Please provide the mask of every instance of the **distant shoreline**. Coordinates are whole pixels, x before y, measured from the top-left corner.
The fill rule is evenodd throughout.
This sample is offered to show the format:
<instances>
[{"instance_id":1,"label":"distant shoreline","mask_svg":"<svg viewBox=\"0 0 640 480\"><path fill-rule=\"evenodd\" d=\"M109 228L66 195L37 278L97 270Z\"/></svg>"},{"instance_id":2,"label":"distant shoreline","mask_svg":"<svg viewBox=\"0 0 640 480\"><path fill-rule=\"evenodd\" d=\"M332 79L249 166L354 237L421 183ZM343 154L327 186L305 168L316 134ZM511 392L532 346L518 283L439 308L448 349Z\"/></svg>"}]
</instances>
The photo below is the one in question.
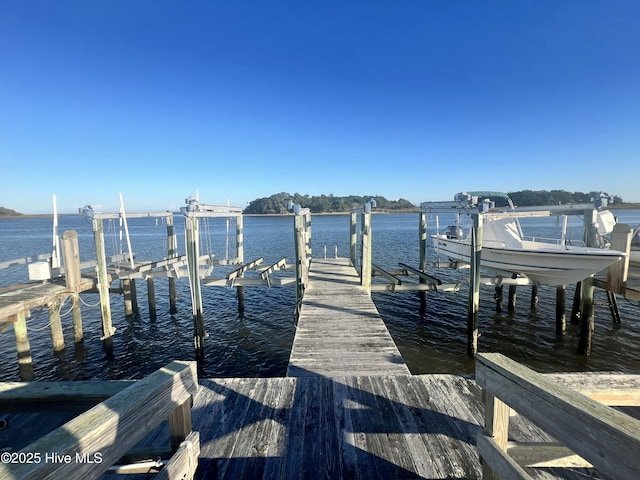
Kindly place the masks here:
<instances>
[{"instance_id":1,"label":"distant shoreline","mask_svg":"<svg viewBox=\"0 0 640 480\"><path fill-rule=\"evenodd\" d=\"M0 220L6 219L37 218L52 218L54 214L48 213L50 214L32 214L10 215L0 215ZM626 203L606 206L604 210L619 210L640 209L640 203ZM379 210L373 209L371 213L378 214L417 213L421 210L417 207L413 209L385 210ZM289 213L284 213L282 214L243 214L247 217L270 217L289 216L293 214ZM312 215L320 215L324 216L335 215L347 215L351 212L347 211L345 212L324 212L312 213ZM75 213L63 213L58 215L59 218L70 216L81 216L81 214ZM177 214L180 212L173 212Z\"/></svg>"}]
</instances>

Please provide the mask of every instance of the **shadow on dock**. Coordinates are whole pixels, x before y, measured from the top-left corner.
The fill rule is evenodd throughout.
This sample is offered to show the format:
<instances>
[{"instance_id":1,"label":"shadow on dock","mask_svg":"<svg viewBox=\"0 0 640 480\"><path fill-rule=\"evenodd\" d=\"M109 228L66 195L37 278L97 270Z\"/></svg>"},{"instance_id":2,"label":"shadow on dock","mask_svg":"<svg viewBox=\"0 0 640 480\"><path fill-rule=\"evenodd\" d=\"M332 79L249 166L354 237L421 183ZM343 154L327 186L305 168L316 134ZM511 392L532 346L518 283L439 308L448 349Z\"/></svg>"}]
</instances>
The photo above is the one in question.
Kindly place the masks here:
<instances>
[{"instance_id":1,"label":"shadow on dock","mask_svg":"<svg viewBox=\"0 0 640 480\"><path fill-rule=\"evenodd\" d=\"M456 376L325 377L307 371L308 376L264 379L202 379L200 391L193 408L194 429L200 432L202 447L197 478L476 478L480 475L480 464L475 448L475 438L481 430L480 391L472 381ZM467 396L476 400L469 403Z\"/></svg>"}]
</instances>

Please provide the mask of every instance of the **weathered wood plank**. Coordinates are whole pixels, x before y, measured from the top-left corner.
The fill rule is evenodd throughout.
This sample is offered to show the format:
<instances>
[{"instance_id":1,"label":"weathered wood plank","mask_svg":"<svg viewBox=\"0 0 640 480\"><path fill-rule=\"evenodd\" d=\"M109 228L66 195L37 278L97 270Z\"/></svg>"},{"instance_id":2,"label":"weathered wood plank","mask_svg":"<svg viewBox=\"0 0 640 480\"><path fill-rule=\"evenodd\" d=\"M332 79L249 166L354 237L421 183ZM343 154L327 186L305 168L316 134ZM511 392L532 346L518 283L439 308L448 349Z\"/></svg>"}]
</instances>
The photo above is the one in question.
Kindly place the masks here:
<instances>
[{"instance_id":1,"label":"weathered wood plank","mask_svg":"<svg viewBox=\"0 0 640 480\"><path fill-rule=\"evenodd\" d=\"M390 375L394 374L407 375L409 371L375 306L363 287L359 286L359 276L348 259L334 259L314 260L309 273L310 282L302 300L296 333L289 361L288 376L302 376L319 374L324 376L339 375Z\"/></svg>"},{"instance_id":2,"label":"weathered wood plank","mask_svg":"<svg viewBox=\"0 0 640 480\"><path fill-rule=\"evenodd\" d=\"M0 412L17 412L42 411L44 404L48 411L82 411L103 401L135 383L132 381L122 380L124 381L106 381L100 382L90 381L38 382L6 382L0 383Z\"/></svg>"},{"instance_id":3,"label":"weathered wood plank","mask_svg":"<svg viewBox=\"0 0 640 480\"><path fill-rule=\"evenodd\" d=\"M479 388L472 380L452 375L318 376L259 379L205 379L193 406L194 430L200 431L201 453L196 479L263 478L295 479L310 478L333 479L424 478L434 479L455 478L480 478L482 470L475 446L475 434L482 431L483 413ZM517 417L511 422L510 433L527 441L531 425ZM553 469L531 472L531 477L537 479L559 478ZM584 479L584 472L561 471L563 479Z\"/></svg>"},{"instance_id":4,"label":"weathered wood plank","mask_svg":"<svg viewBox=\"0 0 640 480\"><path fill-rule=\"evenodd\" d=\"M499 354L483 354L479 356L476 372L478 383L491 394L495 395L517 411L521 412L572 450L593 464L600 472L613 478L633 478L640 469L640 421L596 402L549 379Z\"/></svg>"},{"instance_id":5,"label":"weathered wood plank","mask_svg":"<svg viewBox=\"0 0 640 480\"><path fill-rule=\"evenodd\" d=\"M96 478L140 440L143 436L166 418L174 409L196 393L197 381L194 362L174 362L101 403L26 447L20 452L27 453L36 453L55 452L62 456L68 455L75 460L76 456L92 458L96 453L100 452L101 462L96 463L84 462L62 462L23 464L10 464L0 463L0 478L20 479L25 478Z\"/></svg>"}]
</instances>

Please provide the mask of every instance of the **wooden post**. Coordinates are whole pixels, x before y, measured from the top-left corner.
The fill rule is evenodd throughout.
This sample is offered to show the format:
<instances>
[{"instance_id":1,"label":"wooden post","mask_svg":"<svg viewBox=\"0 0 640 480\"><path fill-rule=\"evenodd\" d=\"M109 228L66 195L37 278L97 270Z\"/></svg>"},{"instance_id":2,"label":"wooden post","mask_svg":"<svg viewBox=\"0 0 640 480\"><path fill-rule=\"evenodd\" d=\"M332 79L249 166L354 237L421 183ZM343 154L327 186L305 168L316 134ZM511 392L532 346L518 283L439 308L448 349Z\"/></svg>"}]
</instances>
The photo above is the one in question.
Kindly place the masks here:
<instances>
[{"instance_id":1,"label":"wooden post","mask_svg":"<svg viewBox=\"0 0 640 480\"><path fill-rule=\"evenodd\" d=\"M608 303L614 324L620 324L620 316L617 303L616 294L613 292L607 290Z\"/></svg>"},{"instance_id":2,"label":"wooden post","mask_svg":"<svg viewBox=\"0 0 640 480\"><path fill-rule=\"evenodd\" d=\"M157 317L156 301L155 292L155 287L154 283L153 276L149 275L146 280L147 288L147 293L150 319L155 320Z\"/></svg>"},{"instance_id":3,"label":"wooden post","mask_svg":"<svg viewBox=\"0 0 640 480\"><path fill-rule=\"evenodd\" d=\"M177 407L169 416L168 421L170 436L171 448L173 452L177 451L180 445L192 431L191 405L192 399L190 398Z\"/></svg>"},{"instance_id":4,"label":"wooden post","mask_svg":"<svg viewBox=\"0 0 640 480\"><path fill-rule=\"evenodd\" d=\"M495 441L498 447L506 452L508 441L508 434L510 407L487 391L483 390L482 395L484 399L485 409L485 418L484 433ZM498 475L491 469L486 461L482 461L483 471L483 480L499 480Z\"/></svg>"},{"instance_id":5,"label":"wooden post","mask_svg":"<svg viewBox=\"0 0 640 480\"><path fill-rule=\"evenodd\" d=\"M582 283L580 307L581 311L580 322L580 332L578 344L578 354L588 356L591 354L593 333L595 329L594 306L594 296L595 292L593 275L583 280ZM584 237L585 245L589 247L597 247L597 236L596 223L597 211L594 209L584 211L583 221L584 223Z\"/></svg>"},{"instance_id":6,"label":"wooden post","mask_svg":"<svg viewBox=\"0 0 640 480\"><path fill-rule=\"evenodd\" d=\"M238 264L244 264L244 253L243 230L243 218L241 214L240 216L236 217L236 253ZM240 318L244 318L245 304L245 295L244 286L240 285L236 287L236 295L238 302L238 311ZM243 277L243 273L239 275Z\"/></svg>"},{"instance_id":7,"label":"wooden post","mask_svg":"<svg viewBox=\"0 0 640 480\"><path fill-rule=\"evenodd\" d=\"M185 216L185 226L187 259L191 294L194 329L194 346L197 359L201 360L204 359L204 339L206 335L204 323L201 289L199 274L199 246L198 219L195 215Z\"/></svg>"},{"instance_id":8,"label":"wooden post","mask_svg":"<svg viewBox=\"0 0 640 480\"><path fill-rule=\"evenodd\" d=\"M426 213L419 211L419 269L424 272L427 270L427 230ZM419 291L420 311L421 317L425 317L426 313L427 299L427 290ZM426 279L419 275L419 283L426 283Z\"/></svg>"},{"instance_id":9,"label":"wooden post","mask_svg":"<svg viewBox=\"0 0 640 480\"><path fill-rule=\"evenodd\" d=\"M49 321L50 325L51 335L54 352L58 352L64 350L65 346L60 312L61 308L61 302L57 299L48 304Z\"/></svg>"},{"instance_id":10,"label":"wooden post","mask_svg":"<svg viewBox=\"0 0 640 480\"><path fill-rule=\"evenodd\" d=\"M72 310L74 333L74 343L81 343L83 340L83 326L81 314L80 299L80 294L76 293L72 295Z\"/></svg>"},{"instance_id":11,"label":"wooden post","mask_svg":"<svg viewBox=\"0 0 640 480\"><path fill-rule=\"evenodd\" d=\"M62 251L65 270L65 280L66 286L70 291L74 292L72 296L72 310L74 330L74 340L76 344L83 341L83 329L78 289L81 280L80 263L79 248L77 232L72 230L64 232L62 236Z\"/></svg>"},{"instance_id":12,"label":"wooden post","mask_svg":"<svg viewBox=\"0 0 640 480\"><path fill-rule=\"evenodd\" d=\"M131 278L130 285L131 294L132 310L132 314L137 316L139 313L139 311L137 299L137 286L135 280L135 278Z\"/></svg>"},{"instance_id":13,"label":"wooden post","mask_svg":"<svg viewBox=\"0 0 640 480\"><path fill-rule=\"evenodd\" d=\"M350 216L350 257L352 266L357 267L356 260L357 255L356 251L357 247L356 248L357 242L357 213L351 211Z\"/></svg>"},{"instance_id":14,"label":"wooden post","mask_svg":"<svg viewBox=\"0 0 640 480\"><path fill-rule=\"evenodd\" d=\"M304 210L305 222L305 239L306 251L307 267L308 269L310 259L312 258L312 247L311 240L312 236L311 223L312 222L311 218L311 214L309 209Z\"/></svg>"},{"instance_id":15,"label":"wooden post","mask_svg":"<svg viewBox=\"0 0 640 480\"><path fill-rule=\"evenodd\" d=\"M538 305L539 298L538 293L538 287L537 283L532 285L531 296L531 301L530 306L531 310L536 310Z\"/></svg>"},{"instance_id":16,"label":"wooden post","mask_svg":"<svg viewBox=\"0 0 640 480\"><path fill-rule=\"evenodd\" d=\"M236 295L238 303L238 312L240 319L244 319L245 305L245 293L244 286L239 286L235 288L237 288Z\"/></svg>"},{"instance_id":17,"label":"wooden post","mask_svg":"<svg viewBox=\"0 0 640 480\"><path fill-rule=\"evenodd\" d=\"M243 228L243 216L241 215L236 218L236 252L239 265L244 263L244 251Z\"/></svg>"},{"instance_id":18,"label":"wooden post","mask_svg":"<svg viewBox=\"0 0 640 480\"><path fill-rule=\"evenodd\" d=\"M556 335L565 335L566 331L566 286L562 285L556 287Z\"/></svg>"},{"instance_id":19,"label":"wooden post","mask_svg":"<svg viewBox=\"0 0 640 480\"><path fill-rule=\"evenodd\" d=\"M427 240L427 232L426 213L420 211L419 216L419 269L424 272L426 272L427 266L426 256ZM426 283L426 279L419 277L419 283Z\"/></svg>"},{"instance_id":20,"label":"wooden post","mask_svg":"<svg viewBox=\"0 0 640 480\"><path fill-rule=\"evenodd\" d=\"M301 213L296 213L294 217L294 241L296 260L296 296L298 308L302 300L306 283L307 276L306 271L307 266L305 234L306 230L304 225L305 221L305 216Z\"/></svg>"},{"instance_id":21,"label":"wooden post","mask_svg":"<svg viewBox=\"0 0 640 480\"><path fill-rule=\"evenodd\" d=\"M93 218L93 226L95 249L97 264L98 287L100 298L103 333L102 341L104 341L104 345L109 351L112 347L112 337L115 331L112 325L110 306L109 285L106 262L106 257L104 239L104 233L103 220L99 219Z\"/></svg>"},{"instance_id":22,"label":"wooden post","mask_svg":"<svg viewBox=\"0 0 640 480\"><path fill-rule=\"evenodd\" d=\"M572 306L572 311L570 320L571 324L576 325L580 323L581 311L582 284L582 282L577 282L574 295Z\"/></svg>"},{"instance_id":23,"label":"wooden post","mask_svg":"<svg viewBox=\"0 0 640 480\"><path fill-rule=\"evenodd\" d=\"M627 281L629 266L630 247L633 234L632 230L627 224L615 224L611 237L611 250L616 250L626 254L625 258L608 267L607 282L608 290L615 293L624 293L624 287Z\"/></svg>"},{"instance_id":24,"label":"wooden post","mask_svg":"<svg viewBox=\"0 0 640 480\"><path fill-rule=\"evenodd\" d=\"M65 283L67 288L76 292L81 281L80 262L79 249L77 232L72 230L64 232L62 236L62 251L65 270Z\"/></svg>"},{"instance_id":25,"label":"wooden post","mask_svg":"<svg viewBox=\"0 0 640 480\"><path fill-rule=\"evenodd\" d=\"M482 235L483 231L482 224L482 220L477 212L472 214L473 226L471 236L470 270L468 311L467 326L467 352L469 356L475 357L477 353L478 323L480 276L481 255L482 247Z\"/></svg>"},{"instance_id":26,"label":"wooden post","mask_svg":"<svg viewBox=\"0 0 640 480\"><path fill-rule=\"evenodd\" d=\"M503 286L501 283L500 285L496 285L495 289L494 298L496 301L496 311L497 313L501 313L503 309Z\"/></svg>"},{"instance_id":27,"label":"wooden post","mask_svg":"<svg viewBox=\"0 0 640 480\"><path fill-rule=\"evenodd\" d=\"M361 266L361 284L367 293L371 294L371 278L372 274L371 257L372 237L371 232L371 213L366 211L363 215L362 246L361 249L362 253Z\"/></svg>"},{"instance_id":28,"label":"wooden post","mask_svg":"<svg viewBox=\"0 0 640 480\"><path fill-rule=\"evenodd\" d=\"M131 280L128 278L122 278L121 281L121 287L123 291L124 311L125 315L129 317L133 315L133 308L132 293Z\"/></svg>"},{"instance_id":29,"label":"wooden post","mask_svg":"<svg viewBox=\"0 0 640 480\"><path fill-rule=\"evenodd\" d=\"M588 356L591 354L591 346L593 334L595 328L594 311L594 289L593 277L590 277L582 281L582 296L581 307L580 332L578 346L578 354Z\"/></svg>"},{"instance_id":30,"label":"wooden post","mask_svg":"<svg viewBox=\"0 0 640 480\"><path fill-rule=\"evenodd\" d=\"M26 322L26 316L24 311L21 311L15 315L13 324L16 343L16 347L20 377L22 381L30 381L34 379L34 375Z\"/></svg>"},{"instance_id":31,"label":"wooden post","mask_svg":"<svg viewBox=\"0 0 640 480\"><path fill-rule=\"evenodd\" d=\"M508 312L512 313L515 311L517 292L517 286L514 284L510 285L509 284L508 299Z\"/></svg>"},{"instance_id":32,"label":"wooden post","mask_svg":"<svg viewBox=\"0 0 640 480\"><path fill-rule=\"evenodd\" d=\"M173 214L166 218L167 224L167 238L168 258L175 258L178 256L177 243L177 239L175 231ZM170 313L173 314L177 312L177 298L178 298L176 286L176 279L172 277L169 277L169 291Z\"/></svg>"}]
</instances>

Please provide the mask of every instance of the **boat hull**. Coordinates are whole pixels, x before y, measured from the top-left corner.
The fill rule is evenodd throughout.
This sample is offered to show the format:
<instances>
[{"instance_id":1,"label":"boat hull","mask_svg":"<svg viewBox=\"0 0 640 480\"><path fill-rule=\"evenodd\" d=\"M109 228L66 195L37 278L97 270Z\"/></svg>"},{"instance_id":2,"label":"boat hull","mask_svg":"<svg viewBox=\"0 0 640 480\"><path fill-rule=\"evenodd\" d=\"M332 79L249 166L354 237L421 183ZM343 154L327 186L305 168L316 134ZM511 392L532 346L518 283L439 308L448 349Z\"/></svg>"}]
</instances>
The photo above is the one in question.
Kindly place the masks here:
<instances>
[{"instance_id":1,"label":"boat hull","mask_svg":"<svg viewBox=\"0 0 640 480\"><path fill-rule=\"evenodd\" d=\"M541 243L527 242L531 248L498 248L483 245L481 255L481 266L496 271L519 275L526 277L533 283L556 286L575 283L603 270L623 258L625 254L615 251L582 247L570 247ZM469 242L463 239L451 239L441 235L431 236L434 247L440 254L448 257L453 260L469 263L471 250Z\"/></svg>"}]
</instances>

